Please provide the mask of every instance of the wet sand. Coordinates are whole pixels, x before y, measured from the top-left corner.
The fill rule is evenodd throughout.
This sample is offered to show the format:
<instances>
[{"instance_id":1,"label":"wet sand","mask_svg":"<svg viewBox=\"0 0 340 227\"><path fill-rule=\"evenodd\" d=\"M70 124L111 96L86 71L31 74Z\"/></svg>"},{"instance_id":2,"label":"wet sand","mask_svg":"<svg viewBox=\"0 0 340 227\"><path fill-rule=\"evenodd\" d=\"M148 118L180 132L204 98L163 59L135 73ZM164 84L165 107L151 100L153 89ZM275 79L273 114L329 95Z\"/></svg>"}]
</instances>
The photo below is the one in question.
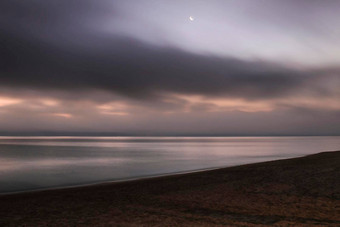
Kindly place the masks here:
<instances>
[{"instance_id":1,"label":"wet sand","mask_svg":"<svg viewBox=\"0 0 340 227\"><path fill-rule=\"evenodd\" d=\"M201 172L139 180L82 187L34 192L0 196L0 226L224 226L265 226L269 225L286 226L340 226L340 151L335 152L324 152L319 154L298 158L252 164Z\"/></svg>"}]
</instances>

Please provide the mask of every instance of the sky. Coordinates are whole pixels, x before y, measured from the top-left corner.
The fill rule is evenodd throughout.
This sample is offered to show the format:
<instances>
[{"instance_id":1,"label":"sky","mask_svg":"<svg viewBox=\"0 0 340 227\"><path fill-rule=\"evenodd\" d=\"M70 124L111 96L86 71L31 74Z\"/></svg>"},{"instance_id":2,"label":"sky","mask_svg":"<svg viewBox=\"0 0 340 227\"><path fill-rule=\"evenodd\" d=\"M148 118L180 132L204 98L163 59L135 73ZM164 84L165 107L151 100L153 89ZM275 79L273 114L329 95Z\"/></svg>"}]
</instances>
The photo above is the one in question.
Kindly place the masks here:
<instances>
[{"instance_id":1,"label":"sky","mask_svg":"<svg viewBox=\"0 0 340 227\"><path fill-rule=\"evenodd\" d=\"M0 135L48 135L158 135L243 135L340 135L340 1L331 0L140 0L1 0L0 8Z\"/></svg>"}]
</instances>

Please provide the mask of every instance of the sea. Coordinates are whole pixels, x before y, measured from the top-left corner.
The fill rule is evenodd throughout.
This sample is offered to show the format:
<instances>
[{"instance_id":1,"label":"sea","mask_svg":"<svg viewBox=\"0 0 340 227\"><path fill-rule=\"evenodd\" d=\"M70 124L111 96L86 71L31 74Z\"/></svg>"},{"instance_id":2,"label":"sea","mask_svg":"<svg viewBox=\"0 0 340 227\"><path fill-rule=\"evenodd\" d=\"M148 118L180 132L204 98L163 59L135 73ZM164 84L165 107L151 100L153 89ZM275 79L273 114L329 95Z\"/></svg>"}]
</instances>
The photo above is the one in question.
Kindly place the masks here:
<instances>
[{"instance_id":1,"label":"sea","mask_svg":"<svg viewBox=\"0 0 340 227\"><path fill-rule=\"evenodd\" d=\"M340 136L330 136L318 137L311 137L0 137L0 194L15 193L19 192L78 186L109 182L131 180L166 175L177 174L238 165L303 156L320 152L340 150Z\"/></svg>"}]
</instances>

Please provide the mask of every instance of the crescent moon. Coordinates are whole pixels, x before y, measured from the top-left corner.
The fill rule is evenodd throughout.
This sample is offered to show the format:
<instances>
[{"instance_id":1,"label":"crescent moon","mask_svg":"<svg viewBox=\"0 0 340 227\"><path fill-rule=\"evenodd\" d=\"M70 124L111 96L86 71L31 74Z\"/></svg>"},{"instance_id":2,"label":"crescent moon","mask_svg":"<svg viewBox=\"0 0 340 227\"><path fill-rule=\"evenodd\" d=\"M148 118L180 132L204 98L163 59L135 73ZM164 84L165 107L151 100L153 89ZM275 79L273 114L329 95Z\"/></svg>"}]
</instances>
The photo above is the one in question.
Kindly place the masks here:
<instances>
[{"instance_id":1,"label":"crescent moon","mask_svg":"<svg viewBox=\"0 0 340 227\"><path fill-rule=\"evenodd\" d=\"M194 19L191 15L189 18L190 21L194 21Z\"/></svg>"}]
</instances>

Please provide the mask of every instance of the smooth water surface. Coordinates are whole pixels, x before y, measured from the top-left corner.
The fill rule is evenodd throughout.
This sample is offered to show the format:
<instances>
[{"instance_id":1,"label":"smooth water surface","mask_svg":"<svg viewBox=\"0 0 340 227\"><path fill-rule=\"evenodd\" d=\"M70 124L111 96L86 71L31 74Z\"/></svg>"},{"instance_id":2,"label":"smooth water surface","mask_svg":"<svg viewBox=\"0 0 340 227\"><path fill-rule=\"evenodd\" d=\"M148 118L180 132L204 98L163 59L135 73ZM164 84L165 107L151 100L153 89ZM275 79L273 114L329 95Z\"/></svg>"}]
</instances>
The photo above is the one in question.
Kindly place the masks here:
<instances>
[{"instance_id":1,"label":"smooth water surface","mask_svg":"<svg viewBox=\"0 0 340 227\"><path fill-rule=\"evenodd\" d=\"M301 156L325 151L340 150L340 137L0 137L0 193L4 193L49 188L71 186L152 176L180 172L192 171L209 168L231 166L235 165Z\"/></svg>"}]
</instances>

